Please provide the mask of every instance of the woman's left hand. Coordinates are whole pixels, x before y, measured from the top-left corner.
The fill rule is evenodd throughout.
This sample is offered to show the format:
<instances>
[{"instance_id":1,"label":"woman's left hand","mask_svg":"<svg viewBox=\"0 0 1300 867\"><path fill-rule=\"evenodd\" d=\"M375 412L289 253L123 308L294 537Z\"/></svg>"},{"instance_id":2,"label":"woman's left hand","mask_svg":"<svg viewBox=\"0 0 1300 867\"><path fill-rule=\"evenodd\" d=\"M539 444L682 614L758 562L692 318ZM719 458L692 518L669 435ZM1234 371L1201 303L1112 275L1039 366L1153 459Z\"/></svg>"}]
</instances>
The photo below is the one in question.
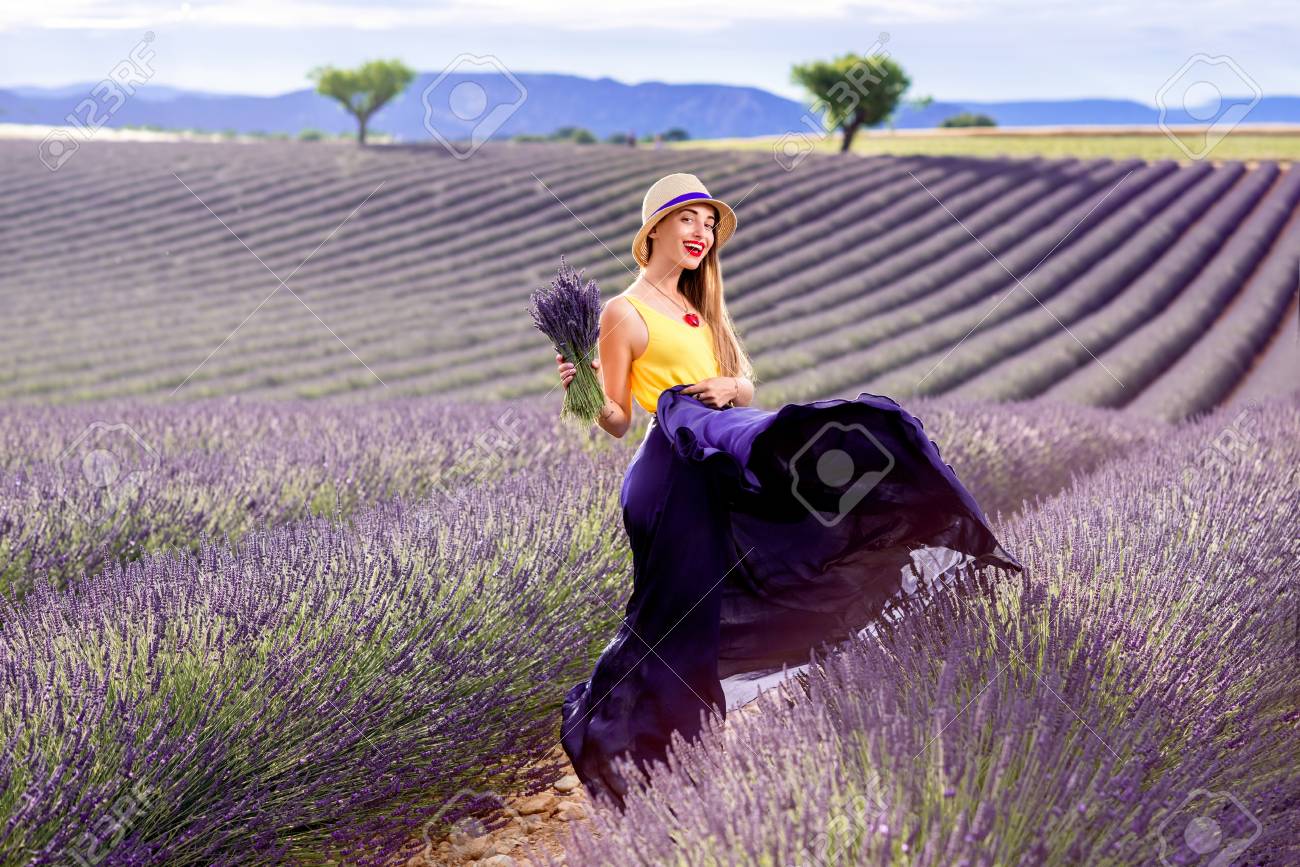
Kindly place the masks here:
<instances>
[{"instance_id":1,"label":"woman's left hand","mask_svg":"<svg viewBox=\"0 0 1300 867\"><path fill-rule=\"evenodd\" d=\"M739 386L736 378L728 376L721 376L708 378L682 389L681 393L696 396L700 401L713 408L722 408L734 401L739 395Z\"/></svg>"}]
</instances>

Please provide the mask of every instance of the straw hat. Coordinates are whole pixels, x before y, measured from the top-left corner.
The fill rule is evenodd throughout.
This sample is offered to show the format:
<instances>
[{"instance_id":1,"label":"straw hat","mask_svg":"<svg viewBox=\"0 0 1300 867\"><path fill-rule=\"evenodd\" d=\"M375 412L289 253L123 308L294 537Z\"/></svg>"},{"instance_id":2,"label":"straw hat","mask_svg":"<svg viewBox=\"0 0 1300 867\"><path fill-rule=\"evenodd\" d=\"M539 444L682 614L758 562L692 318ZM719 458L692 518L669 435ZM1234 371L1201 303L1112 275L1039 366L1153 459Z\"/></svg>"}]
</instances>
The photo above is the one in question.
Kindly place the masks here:
<instances>
[{"instance_id":1,"label":"straw hat","mask_svg":"<svg viewBox=\"0 0 1300 867\"><path fill-rule=\"evenodd\" d=\"M710 196L705 186L695 175L687 173L674 173L661 178L652 185L643 199L642 212L643 224L635 236L632 247L634 257L640 266L647 267L649 260L649 242L647 236L657 223L677 207L690 202L714 204L720 215L715 227L713 246L720 249L733 233L737 223L736 215L729 205Z\"/></svg>"}]
</instances>

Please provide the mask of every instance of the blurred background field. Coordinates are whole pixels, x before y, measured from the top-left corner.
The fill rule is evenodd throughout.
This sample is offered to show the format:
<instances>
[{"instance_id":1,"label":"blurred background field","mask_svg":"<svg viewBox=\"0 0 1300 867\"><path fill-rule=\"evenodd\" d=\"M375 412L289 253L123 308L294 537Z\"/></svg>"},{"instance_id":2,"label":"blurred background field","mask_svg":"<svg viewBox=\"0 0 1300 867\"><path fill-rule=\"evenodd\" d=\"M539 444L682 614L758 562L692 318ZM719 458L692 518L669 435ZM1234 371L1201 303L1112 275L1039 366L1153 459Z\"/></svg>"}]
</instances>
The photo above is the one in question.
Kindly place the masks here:
<instances>
[{"instance_id":1,"label":"blurred background field","mask_svg":"<svg viewBox=\"0 0 1300 867\"><path fill-rule=\"evenodd\" d=\"M634 233L644 186L688 161L717 194L735 202L743 224L723 261L729 308L755 361L762 405L877 390L896 396L955 394L1009 400L1048 395L1095 406L1126 407L1174 421L1237 397L1286 392L1294 383L1300 180L1287 163L1262 160L1184 165L1172 160L987 158L959 156L871 157L807 152L792 164L770 150L640 149L558 143L487 143L467 162L432 146L374 145L363 149L315 142L96 142L52 176L30 153L31 141L0 141L0 210L10 228L0 240L3 359L0 400L59 402L131 396L164 401L222 395L365 399L428 395L470 399L557 394L545 342L522 314L529 292L551 278L561 255L599 282L605 298L623 290L636 274L622 242Z\"/></svg>"},{"instance_id":2,"label":"blurred background field","mask_svg":"<svg viewBox=\"0 0 1300 867\"><path fill-rule=\"evenodd\" d=\"M998 128L867 130L854 139L851 152L863 155L912 155L1000 157L1095 158L1159 160L1168 159L1191 162L1184 151L1159 129L1125 127L1109 133L1104 127L1089 126L1066 129L1046 127ZM1211 159L1249 162L1263 160L1294 162L1300 155L1300 131L1294 125L1278 125L1268 131L1255 126L1232 133L1215 147ZM732 150L778 148L782 136L757 136L744 138L726 138L669 144L676 148L691 146ZM818 152L838 152L841 146L837 140L812 139ZM1173 134L1192 142L1199 135L1192 129L1172 127Z\"/></svg>"}]
</instances>

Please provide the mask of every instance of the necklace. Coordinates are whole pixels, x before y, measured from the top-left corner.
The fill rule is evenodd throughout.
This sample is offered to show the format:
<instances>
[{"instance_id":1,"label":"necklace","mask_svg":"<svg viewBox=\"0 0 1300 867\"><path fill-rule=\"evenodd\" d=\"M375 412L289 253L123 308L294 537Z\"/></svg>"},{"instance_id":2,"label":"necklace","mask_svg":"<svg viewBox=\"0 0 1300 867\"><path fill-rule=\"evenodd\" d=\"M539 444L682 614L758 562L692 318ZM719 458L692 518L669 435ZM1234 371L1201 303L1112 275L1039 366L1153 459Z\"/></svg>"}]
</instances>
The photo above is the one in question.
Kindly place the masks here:
<instances>
[{"instance_id":1,"label":"necklace","mask_svg":"<svg viewBox=\"0 0 1300 867\"><path fill-rule=\"evenodd\" d=\"M651 284L655 289L675 306L681 308L684 312L683 320L692 327L699 327L700 321L699 315L686 309L661 290L657 285Z\"/></svg>"}]
</instances>

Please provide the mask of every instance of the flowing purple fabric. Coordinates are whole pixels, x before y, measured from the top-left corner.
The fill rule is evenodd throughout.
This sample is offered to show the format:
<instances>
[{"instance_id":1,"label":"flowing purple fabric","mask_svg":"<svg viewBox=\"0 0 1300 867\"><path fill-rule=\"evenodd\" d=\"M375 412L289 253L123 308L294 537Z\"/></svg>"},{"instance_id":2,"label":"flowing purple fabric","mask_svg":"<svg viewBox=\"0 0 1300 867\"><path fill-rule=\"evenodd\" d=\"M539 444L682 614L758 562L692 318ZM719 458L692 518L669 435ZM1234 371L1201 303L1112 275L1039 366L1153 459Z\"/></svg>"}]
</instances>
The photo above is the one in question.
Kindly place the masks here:
<instances>
[{"instance_id":1,"label":"flowing purple fabric","mask_svg":"<svg viewBox=\"0 0 1300 867\"><path fill-rule=\"evenodd\" d=\"M1022 571L1022 565L999 545L979 507L916 419L890 398L863 393L854 399L828 399L767 410L751 407L714 409L682 391L683 383L661 391L654 417L624 476L620 501L633 556L633 588L620 629L600 655L590 679L569 689L563 702L561 743L592 798L606 797L621 807L628 785L611 765L615 757L631 758L641 768L664 758L672 731L696 738L709 715L725 718L727 702L720 679L806 663L812 648L848 640L901 607L916 590L916 552L945 549L963 556L967 565Z\"/></svg>"}]
</instances>

